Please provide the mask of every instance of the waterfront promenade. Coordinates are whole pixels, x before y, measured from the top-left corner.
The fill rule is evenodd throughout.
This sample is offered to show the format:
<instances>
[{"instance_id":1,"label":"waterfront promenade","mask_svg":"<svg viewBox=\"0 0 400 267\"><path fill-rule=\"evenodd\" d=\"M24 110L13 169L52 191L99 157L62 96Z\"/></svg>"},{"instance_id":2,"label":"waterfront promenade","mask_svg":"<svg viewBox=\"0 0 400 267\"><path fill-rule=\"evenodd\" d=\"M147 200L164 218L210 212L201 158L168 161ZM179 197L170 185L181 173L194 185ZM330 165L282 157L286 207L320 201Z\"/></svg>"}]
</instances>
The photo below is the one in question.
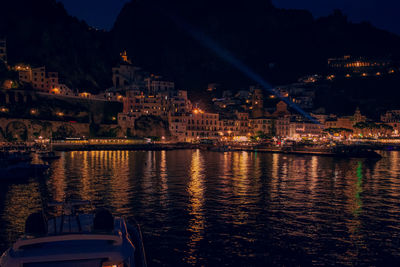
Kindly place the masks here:
<instances>
[{"instance_id":1,"label":"waterfront promenade","mask_svg":"<svg viewBox=\"0 0 400 267\"><path fill-rule=\"evenodd\" d=\"M251 142L218 142L209 144L201 143L186 143L178 142L150 141L150 139L138 140L140 139L88 139L84 140L76 139L49 142L47 139L41 143L34 142L24 143L0 143L2 150L29 150L33 151L46 149L50 149L56 151L96 151L107 150L116 151L120 150L137 151L150 151L171 150L194 149L208 150L216 152L243 151L253 152L254 151L268 153L296 154L301 155L306 154L326 156L335 156L334 148L351 149L357 148L365 150L400 151L400 144L397 139L392 142L385 140L381 142L377 140L368 140L331 144L326 143L322 144L316 143L312 144L294 143L284 145L273 143Z\"/></svg>"}]
</instances>

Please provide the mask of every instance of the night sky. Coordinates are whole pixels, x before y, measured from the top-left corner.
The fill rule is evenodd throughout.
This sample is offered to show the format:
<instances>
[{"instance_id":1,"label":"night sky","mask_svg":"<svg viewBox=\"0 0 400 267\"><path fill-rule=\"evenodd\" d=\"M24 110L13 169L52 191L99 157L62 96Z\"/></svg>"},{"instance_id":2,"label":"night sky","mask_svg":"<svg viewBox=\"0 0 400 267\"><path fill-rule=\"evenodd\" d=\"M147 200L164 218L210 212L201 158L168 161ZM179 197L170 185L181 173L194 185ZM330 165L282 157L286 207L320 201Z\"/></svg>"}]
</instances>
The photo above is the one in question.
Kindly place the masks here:
<instances>
[{"instance_id":1,"label":"night sky","mask_svg":"<svg viewBox=\"0 0 400 267\"><path fill-rule=\"evenodd\" d=\"M377 27L384 29L400 34L400 17L398 13L400 9L400 1L396 0L273 0L274 5L281 8L307 9L311 11L316 17L329 15L335 9L340 9L348 16L350 20L355 22L368 21ZM102 29L110 29L124 4L130 0L60 0L64 5L70 14L84 20L90 25Z\"/></svg>"}]
</instances>

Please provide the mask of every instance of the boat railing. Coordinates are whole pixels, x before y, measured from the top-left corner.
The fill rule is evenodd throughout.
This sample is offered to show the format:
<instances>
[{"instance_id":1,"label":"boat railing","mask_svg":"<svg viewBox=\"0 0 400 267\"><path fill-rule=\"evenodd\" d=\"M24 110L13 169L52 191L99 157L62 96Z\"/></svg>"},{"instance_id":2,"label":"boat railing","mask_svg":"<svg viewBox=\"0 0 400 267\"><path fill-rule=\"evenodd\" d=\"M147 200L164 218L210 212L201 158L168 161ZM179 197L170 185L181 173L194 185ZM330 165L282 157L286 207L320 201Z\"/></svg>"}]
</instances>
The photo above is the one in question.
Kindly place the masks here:
<instances>
[{"instance_id":1,"label":"boat railing","mask_svg":"<svg viewBox=\"0 0 400 267\"><path fill-rule=\"evenodd\" d=\"M106 241L112 242L116 246L122 245L123 240L122 237L122 233L118 231L118 234L110 235L112 234L69 234L61 235L47 236L35 238L27 238L18 240L13 246L13 250L18 250L22 249L27 246L38 245L49 243L59 242L66 241Z\"/></svg>"}]
</instances>

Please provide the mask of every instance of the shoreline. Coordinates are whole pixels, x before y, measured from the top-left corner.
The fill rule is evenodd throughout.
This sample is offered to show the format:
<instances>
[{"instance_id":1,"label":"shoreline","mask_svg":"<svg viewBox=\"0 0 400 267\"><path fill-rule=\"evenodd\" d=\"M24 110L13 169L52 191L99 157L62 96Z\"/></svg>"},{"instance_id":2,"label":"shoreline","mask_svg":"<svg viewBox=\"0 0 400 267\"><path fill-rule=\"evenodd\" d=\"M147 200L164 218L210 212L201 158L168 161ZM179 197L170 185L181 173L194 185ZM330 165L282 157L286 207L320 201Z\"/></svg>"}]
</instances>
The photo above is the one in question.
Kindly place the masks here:
<instances>
[{"instance_id":1,"label":"shoreline","mask_svg":"<svg viewBox=\"0 0 400 267\"><path fill-rule=\"evenodd\" d=\"M378 144L358 144L354 145L350 144L346 145L342 145L345 151L340 153L338 153L328 148L320 148L294 147L280 147L256 145L246 145L224 144L217 145L205 144L177 143L103 143L101 144L97 143L93 144L87 143L56 143L58 142L52 144L52 150L57 151L100 151L104 150L113 151L147 151L178 150L197 149L215 152L239 152L244 151L249 152L272 153L306 155L314 155L340 157L344 157L349 156L354 149L361 151L400 151L400 145ZM10 144L10 147L15 147L16 149L25 150L23 149L31 150L34 146L20 146Z\"/></svg>"},{"instance_id":2,"label":"shoreline","mask_svg":"<svg viewBox=\"0 0 400 267\"><path fill-rule=\"evenodd\" d=\"M161 151L197 149L213 152L242 152L275 153L291 155L309 155L333 157L345 158L346 157L358 157L373 158L380 155L373 150L386 151L390 151L389 149L385 149L369 146L360 146L360 151L352 151L339 153L327 150L297 149L293 150L274 147L239 146L219 146L195 144L159 144L53 144L53 151L62 151L66 152L73 151L100 151L104 150L111 151L118 151L122 150L129 151ZM344 146L348 148L352 146ZM370 150L368 151L362 151L364 150Z\"/></svg>"}]
</instances>

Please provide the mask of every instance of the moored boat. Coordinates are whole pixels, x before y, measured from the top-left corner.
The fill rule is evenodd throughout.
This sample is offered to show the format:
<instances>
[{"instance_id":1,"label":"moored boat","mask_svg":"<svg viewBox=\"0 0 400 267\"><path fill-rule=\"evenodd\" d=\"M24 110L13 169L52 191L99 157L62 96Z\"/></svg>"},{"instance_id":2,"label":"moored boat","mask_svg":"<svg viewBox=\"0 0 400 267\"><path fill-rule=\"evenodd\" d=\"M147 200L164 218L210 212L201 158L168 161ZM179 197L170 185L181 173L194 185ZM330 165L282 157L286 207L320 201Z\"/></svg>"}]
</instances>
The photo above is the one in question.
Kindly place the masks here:
<instances>
[{"instance_id":1,"label":"moored boat","mask_svg":"<svg viewBox=\"0 0 400 267\"><path fill-rule=\"evenodd\" d=\"M69 201L65 203L56 203L52 205L63 207L62 215L51 218L47 220L43 214L43 212L31 214L26 221L25 235L16 241L11 248L6 251L0 259L0 266L4 267L19 266L90 266L109 267L113 266L117 267L130 266L146 266L146 262L142 238L139 226L134 226L128 227L124 218L120 217L114 217L107 210L101 209L94 213L77 213L75 207L88 203L80 201Z\"/></svg>"},{"instance_id":2,"label":"moored boat","mask_svg":"<svg viewBox=\"0 0 400 267\"><path fill-rule=\"evenodd\" d=\"M61 157L54 152L52 151L48 151L50 152L45 152L39 153L39 158L43 160L44 161L50 161L55 160L60 158Z\"/></svg>"},{"instance_id":3,"label":"moored boat","mask_svg":"<svg viewBox=\"0 0 400 267\"><path fill-rule=\"evenodd\" d=\"M345 145L327 146L316 146L310 145L306 146L292 145L291 146L273 147L264 147L260 146L255 149L259 152L280 153L286 154L305 155L311 155L324 156L344 158L360 158L381 159L382 157L381 155L372 149L366 147L360 146Z\"/></svg>"}]
</instances>

